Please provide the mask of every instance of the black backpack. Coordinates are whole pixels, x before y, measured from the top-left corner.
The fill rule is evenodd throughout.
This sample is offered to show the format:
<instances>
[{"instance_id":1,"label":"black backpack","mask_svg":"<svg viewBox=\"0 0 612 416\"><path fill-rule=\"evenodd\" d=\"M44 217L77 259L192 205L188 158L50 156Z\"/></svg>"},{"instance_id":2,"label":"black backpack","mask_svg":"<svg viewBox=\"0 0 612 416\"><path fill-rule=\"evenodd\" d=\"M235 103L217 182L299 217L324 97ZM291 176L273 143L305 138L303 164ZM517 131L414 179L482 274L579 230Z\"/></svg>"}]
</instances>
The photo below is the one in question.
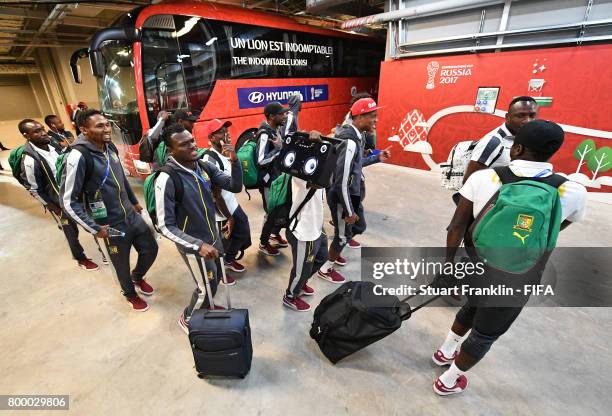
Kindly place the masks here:
<instances>
[{"instance_id":1,"label":"black backpack","mask_svg":"<svg viewBox=\"0 0 612 416\"><path fill-rule=\"evenodd\" d=\"M145 134L141 139L138 145L139 147L139 160L145 162L152 163L154 160L155 149L154 147L149 139L148 134Z\"/></svg>"}]
</instances>

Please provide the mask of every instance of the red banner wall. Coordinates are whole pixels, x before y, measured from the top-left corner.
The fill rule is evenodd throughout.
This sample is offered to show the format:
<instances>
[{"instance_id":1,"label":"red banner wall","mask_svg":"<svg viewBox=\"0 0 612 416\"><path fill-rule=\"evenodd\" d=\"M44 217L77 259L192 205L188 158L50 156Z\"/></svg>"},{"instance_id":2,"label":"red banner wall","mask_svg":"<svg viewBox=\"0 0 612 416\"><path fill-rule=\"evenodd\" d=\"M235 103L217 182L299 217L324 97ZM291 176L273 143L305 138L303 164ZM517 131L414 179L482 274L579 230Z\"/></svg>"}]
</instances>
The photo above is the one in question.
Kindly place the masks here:
<instances>
[{"instance_id":1,"label":"red banner wall","mask_svg":"<svg viewBox=\"0 0 612 416\"><path fill-rule=\"evenodd\" d=\"M471 55L441 56L383 62L381 69L379 101L385 108L379 112L378 145L381 149L391 144L394 151L391 163L436 171L435 164L445 162L453 145L460 141L479 138L504 122L503 118L490 114L474 112L478 87L500 87L496 108L498 115L504 115L509 102L516 96L523 95L552 98L551 106L540 106L539 117L557 122L565 128L566 138L563 147L552 159L556 171L568 174L575 173L579 163L573 154L577 146L586 139L593 139L598 148L612 148L612 44L531 50ZM611 150L607 158L609 165L604 165L588 189L592 191L598 187L611 192L612 156ZM412 150L427 149L427 144L420 141L426 141L432 146L429 158L417 152L402 151L403 147L410 145ZM579 171L591 180L593 173L585 163ZM401 142L388 142L387 137L398 135ZM544 80L541 89L537 88L541 81L529 82L534 79ZM451 113L439 118L445 112Z\"/></svg>"}]
</instances>

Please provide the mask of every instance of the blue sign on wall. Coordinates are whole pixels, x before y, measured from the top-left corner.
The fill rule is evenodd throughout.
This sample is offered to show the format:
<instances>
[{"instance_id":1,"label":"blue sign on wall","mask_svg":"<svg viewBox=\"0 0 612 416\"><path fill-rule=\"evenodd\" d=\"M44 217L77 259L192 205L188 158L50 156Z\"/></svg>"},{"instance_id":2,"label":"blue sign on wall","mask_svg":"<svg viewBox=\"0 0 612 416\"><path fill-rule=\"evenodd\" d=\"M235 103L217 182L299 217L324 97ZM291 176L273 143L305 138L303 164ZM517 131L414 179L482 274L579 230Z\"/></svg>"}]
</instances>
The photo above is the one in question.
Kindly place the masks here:
<instances>
[{"instance_id":1,"label":"blue sign on wall","mask_svg":"<svg viewBox=\"0 0 612 416\"><path fill-rule=\"evenodd\" d=\"M325 101L329 99L328 92L328 85L304 85L300 86L265 87L245 88L238 88L238 93L239 109L263 107L270 102L277 101L283 104L287 104L288 98L292 95L297 94L301 95L302 102L310 102Z\"/></svg>"}]
</instances>

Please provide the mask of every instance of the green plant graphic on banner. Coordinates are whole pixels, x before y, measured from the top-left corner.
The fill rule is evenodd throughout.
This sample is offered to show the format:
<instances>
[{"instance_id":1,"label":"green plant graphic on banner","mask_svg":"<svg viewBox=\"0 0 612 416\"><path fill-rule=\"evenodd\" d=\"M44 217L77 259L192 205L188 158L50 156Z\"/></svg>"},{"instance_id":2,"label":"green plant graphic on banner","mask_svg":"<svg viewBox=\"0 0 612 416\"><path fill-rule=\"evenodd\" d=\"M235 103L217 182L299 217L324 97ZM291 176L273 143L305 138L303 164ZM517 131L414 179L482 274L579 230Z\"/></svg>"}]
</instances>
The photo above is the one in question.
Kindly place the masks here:
<instances>
[{"instance_id":1,"label":"green plant graphic on banner","mask_svg":"<svg viewBox=\"0 0 612 416\"><path fill-rule=\"evenodd\" d=\"M593 174L592 180L595 180L598 174L603 173L611 169L612 169L612 148L606 146L599 149L591 153L587 160L587 167Z\"/></svg>"},{"instance_id":2,"label":"green plant graphic on banner","mask_svg":"<svg viewBox=\"0 0 612 416\"><path fill-rule=\"evenodd\" d=\"M581 168L587 161L589 157L596 149L596 145L593 139L586 139L578 145L573 154L574 158L578 160L579 162L578 166L575 173L579 173Z\"/></svg>"}]
</instances>

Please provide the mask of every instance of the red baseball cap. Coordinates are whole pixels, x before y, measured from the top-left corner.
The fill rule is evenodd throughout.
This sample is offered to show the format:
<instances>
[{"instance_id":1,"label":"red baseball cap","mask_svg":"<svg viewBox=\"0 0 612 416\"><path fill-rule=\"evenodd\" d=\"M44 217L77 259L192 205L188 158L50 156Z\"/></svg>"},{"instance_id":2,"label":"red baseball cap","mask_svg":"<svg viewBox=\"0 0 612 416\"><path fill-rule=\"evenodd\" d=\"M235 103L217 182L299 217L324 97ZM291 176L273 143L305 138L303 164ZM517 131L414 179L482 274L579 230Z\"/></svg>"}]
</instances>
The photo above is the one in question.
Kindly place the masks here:
<instances>
[{"instance_id":1,"label":"red baseball cap","mask_svg":"<svg viewBox=\"0 0 612 416\"><path fill-rule=\"evenodd\" d=\"M351 110L351 115L354 116L360 115L372 112L382 108L381 106L378 106L376 102L371 98L363 98L358 100L352 105Z\"/></svg>"},{"instance_id":2,"label":"red baseball cap","mask_svg":"<svg viewBox=\"0 0 612 416\"><path fill-rule=\"evenodd\" d=\"M206 123L204 127L204 131L205 137L208 137L213 133L219 130L223 127L229 127L233 124L229 121L222 122L221 120L217 119L213 119Z\"/></svg>"}]
</instances>

